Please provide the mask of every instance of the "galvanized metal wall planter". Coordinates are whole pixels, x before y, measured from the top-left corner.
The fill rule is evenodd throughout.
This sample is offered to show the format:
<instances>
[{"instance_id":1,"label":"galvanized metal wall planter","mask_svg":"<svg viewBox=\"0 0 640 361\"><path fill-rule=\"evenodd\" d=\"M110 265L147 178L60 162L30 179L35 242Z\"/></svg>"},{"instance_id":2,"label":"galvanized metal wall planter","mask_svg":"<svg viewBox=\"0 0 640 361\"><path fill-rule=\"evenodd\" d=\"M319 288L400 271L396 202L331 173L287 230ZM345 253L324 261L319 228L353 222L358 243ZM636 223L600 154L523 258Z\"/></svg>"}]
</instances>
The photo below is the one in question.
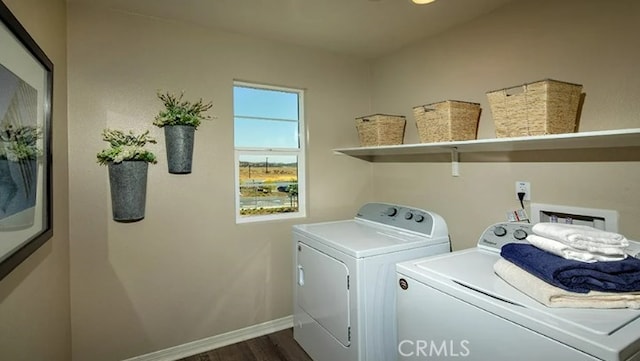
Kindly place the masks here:
<instances>
[{"instance_id":1,"label":"galvanized metal wall planter","mask_svg":"<svg viewBox=\"0 0 640 361\"><path fill-rule=\"evenodd\" d=\"M172 174L191 174L194 143L195 127L187 125L173 125L171 126L164 126L167 159L168 165L168 172Z\"/></svg>"},{"instance_id":2,"label":"galvanized metal wall planter","mask_svg":"<svg viewBox=\"0 0 640 361\"><path fill-rule=\"evenodd\" d=\"M112 215L114 220L120 222L133 222L141 220L145 217L146 193L147 185L148 163L144 161L123 161L119 163L109 162L108 167L112 206Z\"/></svg>"}]
</instances>

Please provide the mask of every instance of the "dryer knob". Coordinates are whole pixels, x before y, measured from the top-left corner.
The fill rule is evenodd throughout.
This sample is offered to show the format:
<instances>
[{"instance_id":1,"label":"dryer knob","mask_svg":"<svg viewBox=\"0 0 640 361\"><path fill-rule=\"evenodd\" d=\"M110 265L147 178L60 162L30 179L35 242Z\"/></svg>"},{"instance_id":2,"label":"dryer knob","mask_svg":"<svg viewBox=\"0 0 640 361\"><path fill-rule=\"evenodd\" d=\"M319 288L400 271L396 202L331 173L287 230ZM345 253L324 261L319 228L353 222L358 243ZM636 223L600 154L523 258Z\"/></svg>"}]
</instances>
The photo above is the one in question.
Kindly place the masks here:
<instances>
[{"instance_id":1,"label":"dryer knob","mask_svg":"<svg viewBox=\"0 0 640 361\"><path fill-rule=\"evenodd\" d=\"M493 231L493 232L496 236L501 237L506 235L507 231L503 226L496 226Z\"/></svg>"},{"instance_id":2,"label":"dryer knob","mask_svg":"<svg viewBox=\"0 0 640 361\"><path fill-rule=\"evenodd\" d=\"M397 208L393 207L389 207L386 211L386 215L390 216L394 216L396 215L398 211Z\"/></svg>"},{"instance_id":3,"label":"dryer knob","mask_svg":"<svg viewBox=\"0 0 640 361\"><path fill-rule=\"evenodd\" d=\"M414 220L419 223L424 221L424 216L422 215L415 215Z\"/></svg>"},{"instance_id":4,"label":"dryer knob","mask_svg":"<svg viewBox=\"0 0 640 361\"><path fill-rule=\"evenodd\" d=\"M406 220L410 220L413 216L414 215L410 212L406 212L408 213L405 213L404 217Z\"/></svg>"}]
</instances>

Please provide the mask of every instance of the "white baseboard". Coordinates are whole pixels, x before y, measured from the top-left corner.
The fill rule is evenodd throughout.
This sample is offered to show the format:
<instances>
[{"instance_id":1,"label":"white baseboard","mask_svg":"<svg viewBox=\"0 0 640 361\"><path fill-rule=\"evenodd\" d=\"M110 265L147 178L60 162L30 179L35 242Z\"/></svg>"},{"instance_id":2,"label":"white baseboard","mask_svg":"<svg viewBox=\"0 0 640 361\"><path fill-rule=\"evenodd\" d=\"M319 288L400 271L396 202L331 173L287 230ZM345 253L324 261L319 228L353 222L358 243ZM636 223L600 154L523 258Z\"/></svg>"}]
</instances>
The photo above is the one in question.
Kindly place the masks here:
<instances>
[{"instance_id":1,"label":"white baseboard","mask_svg":"<svg viewBox=\"0 0 640 361\"><path fill-rule=\"evenodd\" d=\"M293 316L288 316L283 318L270 321L222 334L191 342L162 350L124 360L122 361L174 361L200 353L257 337L282 330L293 326Z\"/></svg>"}]
</instances>

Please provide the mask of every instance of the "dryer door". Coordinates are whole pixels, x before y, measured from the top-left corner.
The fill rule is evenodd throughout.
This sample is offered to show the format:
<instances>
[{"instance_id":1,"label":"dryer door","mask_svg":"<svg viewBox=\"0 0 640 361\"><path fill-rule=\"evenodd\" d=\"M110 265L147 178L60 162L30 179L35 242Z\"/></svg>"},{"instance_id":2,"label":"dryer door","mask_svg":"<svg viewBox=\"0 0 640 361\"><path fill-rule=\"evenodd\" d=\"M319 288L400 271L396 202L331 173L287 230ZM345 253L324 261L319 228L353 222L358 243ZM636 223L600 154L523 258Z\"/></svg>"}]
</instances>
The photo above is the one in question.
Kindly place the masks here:
<instances>
[{"instance_id":1,"label":"dryer door","mask_svg":"<svg viewBox=\"0 0 640 361\"><path fill-rule=\"evenodd\" d=\"M348 281L349 271L346 265L341 261L303 243L298 241L297 283L296 287L298 306L302 309L336 339L345 346L350 346L350 336L349 332L350 322Z\"/></svg>"}]
</instances>

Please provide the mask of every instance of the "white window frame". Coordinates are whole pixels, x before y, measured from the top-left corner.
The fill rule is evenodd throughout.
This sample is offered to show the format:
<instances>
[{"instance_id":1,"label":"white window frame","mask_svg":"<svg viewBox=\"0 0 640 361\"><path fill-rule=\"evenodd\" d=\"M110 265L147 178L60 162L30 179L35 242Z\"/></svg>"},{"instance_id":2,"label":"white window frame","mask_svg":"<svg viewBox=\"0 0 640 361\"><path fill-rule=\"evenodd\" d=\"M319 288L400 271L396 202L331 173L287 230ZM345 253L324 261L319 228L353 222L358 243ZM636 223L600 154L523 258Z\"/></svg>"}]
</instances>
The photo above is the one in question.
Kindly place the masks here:
<instances>
[{"instance_id":1,"label":"white window frame","mask_svg":"<svg viewBox=\"0 0 640 361\"><path fill-rule=\"evenodd\" d=\"M298 142L299 146L297 150L288 148L284 149L276 148L236 147L234 141L234 169L235 173L234 177L235 199L235 216L237 224L270 221L275 221L306 217L306 169L305 165L306 161L306 133L304 119L304 90L288 87L283 87L235 80L233 84L234 89L237 86L268 90L275 90L293 93L297 93L298 97ZM240 216L240 174L239 163L240 157L245 155L288 156L297 156L298 174L297 178L298 184L298 211L275 214L263 215ZM236 115L234 107L233 111L234 123Z\"/></svg>"}]
</instances>

